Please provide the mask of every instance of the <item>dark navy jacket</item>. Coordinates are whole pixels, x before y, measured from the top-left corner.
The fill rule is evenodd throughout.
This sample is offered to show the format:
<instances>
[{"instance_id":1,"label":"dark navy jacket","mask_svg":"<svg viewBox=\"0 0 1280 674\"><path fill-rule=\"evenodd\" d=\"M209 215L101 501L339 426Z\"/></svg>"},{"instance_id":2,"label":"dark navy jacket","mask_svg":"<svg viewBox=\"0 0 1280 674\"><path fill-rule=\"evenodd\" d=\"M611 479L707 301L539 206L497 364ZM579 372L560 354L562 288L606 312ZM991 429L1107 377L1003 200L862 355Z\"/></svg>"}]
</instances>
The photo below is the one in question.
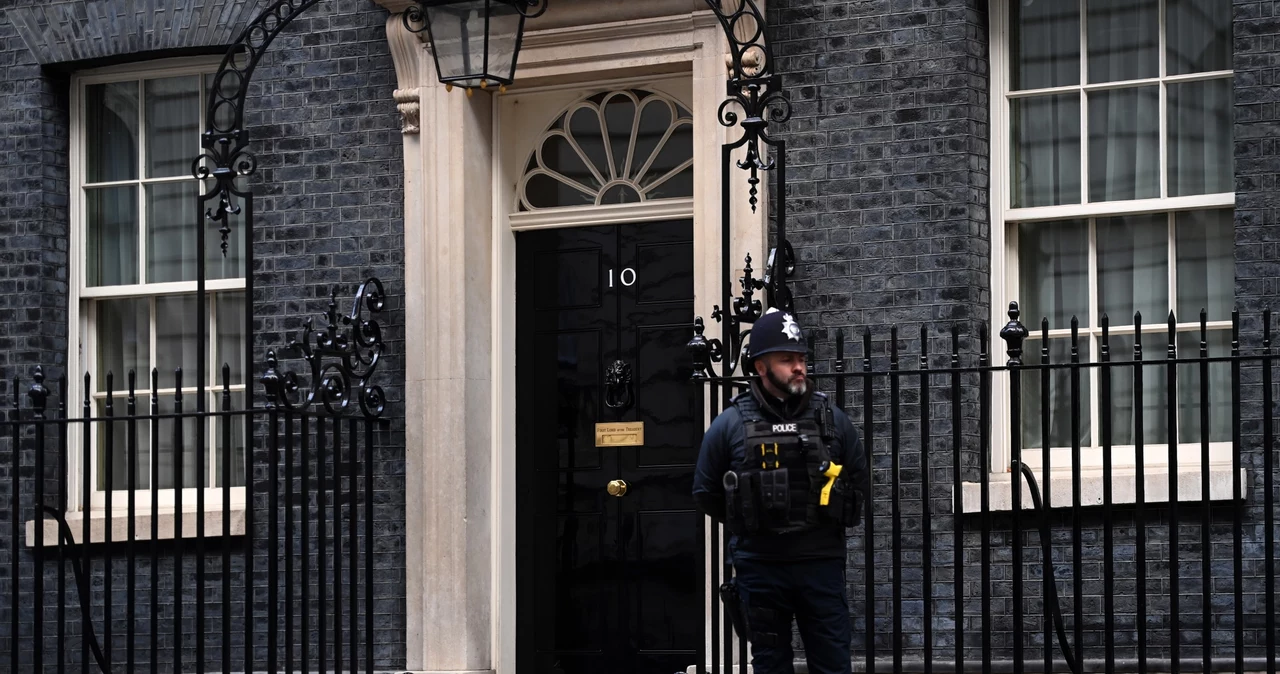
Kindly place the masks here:
<instances>
[{"instance_id":1,"label":"dark navy jacket","mask_svg":"<svg viewBox=\"0 0 1280 674\"><path fill-rule=\"evenodd\" d=\"M745 432L741 414L736 406L731 405L712 422L704 437L694 477L693 496L698 508L718 522L724 522L725 502L722 477L732 466L745 458ZM730 536L730 550L735 558L786 560L844 558L846 554L844 529L837 524L830 527L789 534L763 534L746 537ZM835 440L829 450L834 460L842 464L843 471L852 473L856 484L865 484L866 462L859 435L846 413L832 402ZM791 421L780 402L761 392L757 385L753 389L764 417L781 422ZM809 405L803 405L798 411L806 412Z\"/></svg>"}]
</instances>

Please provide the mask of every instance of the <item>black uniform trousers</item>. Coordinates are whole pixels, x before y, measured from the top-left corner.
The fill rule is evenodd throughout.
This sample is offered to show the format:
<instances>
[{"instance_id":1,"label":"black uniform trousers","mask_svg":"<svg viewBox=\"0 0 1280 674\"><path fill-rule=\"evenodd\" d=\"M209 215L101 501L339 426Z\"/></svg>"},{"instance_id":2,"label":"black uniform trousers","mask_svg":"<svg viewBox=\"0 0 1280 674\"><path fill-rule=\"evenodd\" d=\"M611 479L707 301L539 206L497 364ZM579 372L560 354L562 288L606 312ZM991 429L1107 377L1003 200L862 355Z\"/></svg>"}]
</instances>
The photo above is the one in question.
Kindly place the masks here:
<instances>
[{"instance_id":1,"label":"black uniform trousers","mask_svg":"<svg viewBox=\"0 0 1280 674\"><path fill-rule=\"evenodd\" d=\"M851 620L845 590L845 560L836 558L794 561L744 559L734 556L735 580L751 635L752 665L756 674L794 674L794 654L791 642L791 628L793 617L799 629L810 674L851 674Z\"/></svg>"}]
</instances>

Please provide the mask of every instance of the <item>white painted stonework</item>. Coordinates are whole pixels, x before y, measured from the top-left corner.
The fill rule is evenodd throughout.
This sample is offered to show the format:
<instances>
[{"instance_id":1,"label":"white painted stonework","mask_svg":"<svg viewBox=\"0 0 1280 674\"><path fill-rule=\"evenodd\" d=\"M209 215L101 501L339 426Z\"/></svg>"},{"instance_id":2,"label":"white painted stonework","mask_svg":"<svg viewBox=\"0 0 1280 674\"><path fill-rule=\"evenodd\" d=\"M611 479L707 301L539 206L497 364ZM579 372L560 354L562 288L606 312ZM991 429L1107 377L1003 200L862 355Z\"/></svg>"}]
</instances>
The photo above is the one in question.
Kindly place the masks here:
<instances>
[{"instance_id":1,"label":"white painted stonework","mask_svg":"<svg viewBox=\"0 0 1280 674\"><path fill-rule=\"evenodd\" d=\"M727 40L704 0L655 0L646 4L613 0L554 0L546 15L530 24L520 57L517 81L507 93L447 91L437 82L434 63L419 37L405 30L398 13L410 4L405 0L377 0L393 12L386 26L399 81L394 98L404 118L406 332L415 336L415 350L406 353L406 424L408 669L414 672L513 672L515 659L514 542L515 238L518 229L629 223L684 217L694 220L695 312L706 317L721 300L721 146L734 133L720 125L716 113L725 96ZM631 87L660 91L680 101L694 116L694 198L634 205L557 209L514 215L514 186L536 140L565 105L600 91ZM745 176L732 175L733 275L741 275L742 257L750 252L759 271L764 257L766 201L755 214L748 207Z\"/></svg>"}]
</instances>

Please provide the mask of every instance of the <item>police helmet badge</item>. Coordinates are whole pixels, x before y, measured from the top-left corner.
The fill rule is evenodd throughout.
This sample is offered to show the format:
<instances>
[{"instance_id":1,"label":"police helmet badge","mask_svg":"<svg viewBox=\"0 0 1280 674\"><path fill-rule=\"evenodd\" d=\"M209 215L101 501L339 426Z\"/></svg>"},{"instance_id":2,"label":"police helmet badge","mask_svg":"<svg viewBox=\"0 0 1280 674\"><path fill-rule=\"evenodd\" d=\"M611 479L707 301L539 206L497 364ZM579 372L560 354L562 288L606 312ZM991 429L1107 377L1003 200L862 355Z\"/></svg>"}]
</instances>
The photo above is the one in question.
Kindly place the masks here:
<instances>
[{"instance_id":1,"label":"police helmet badge","mask_svg":"<svg viewBox=\"0 0 1280 674\"><path fill-rule=\"evenodd\" d=\"M782 332L789 340L802 341L802 334L800 328L791 315L788 312L783 318Z\"/></svg>"}]
</instances>

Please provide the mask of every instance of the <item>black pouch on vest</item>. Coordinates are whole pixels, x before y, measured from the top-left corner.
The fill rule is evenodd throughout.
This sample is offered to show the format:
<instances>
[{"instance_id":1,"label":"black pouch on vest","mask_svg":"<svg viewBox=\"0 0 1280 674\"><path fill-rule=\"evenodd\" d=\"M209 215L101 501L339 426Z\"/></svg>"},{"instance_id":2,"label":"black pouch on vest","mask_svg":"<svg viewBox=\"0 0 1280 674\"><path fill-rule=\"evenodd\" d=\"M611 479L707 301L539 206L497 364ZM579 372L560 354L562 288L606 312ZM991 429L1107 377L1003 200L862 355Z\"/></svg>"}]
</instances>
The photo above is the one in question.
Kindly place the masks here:
<instances>
[{"instance_id":1,"label":"black pouch on vest","mask_svg":"<svg viewBox=\"0 0 1280 674\"><path fill-rule=\"evenodd\" d=\"M864 495L858 490L850 487L845 495L844 520L845 527L855 527L860 524L863 505Z\"/></svg>"},{"instance_id":2,"label":"black pouch on vest","mask_svg":"<svg viewBox=\"0 0 1280 674\"><path fill-rule=\"evenodd\" d=\"M831 506L831 516L848 528L856 527L861 522L862 501L864 497L860 491L856 489L846 480L838 479L832 491Z\"/></svg>"},{"instance_id":3,"label":"black pouch on vest","mask_svg":"<svg viewBox=\"0 0 1280 674\"><path fill-rule=\"evenodd\" d=\"M759 532L761 525L761 515L759 511L760 497L760 486L759 473L754 471L740 473L727 473L725 481L726 517L726 524L732 534L736 535L753 534ZM732 479L727 478L730 474L734 475Z\"/></svg>"},{"instance_id":4,"label":"black pouch on vest","mask_svg":"<svg viewBox=\"0 0 1280 674\"><path fill-rule=\"evenodd\" d=\"M790 495L789 471L785 467L772 470L763 471L754 474L759 476L760 484L761 503L765 511L764 518L772 527L783 527L787 525L789 517L791 500Z\"/></svg>"}]
</instances>

